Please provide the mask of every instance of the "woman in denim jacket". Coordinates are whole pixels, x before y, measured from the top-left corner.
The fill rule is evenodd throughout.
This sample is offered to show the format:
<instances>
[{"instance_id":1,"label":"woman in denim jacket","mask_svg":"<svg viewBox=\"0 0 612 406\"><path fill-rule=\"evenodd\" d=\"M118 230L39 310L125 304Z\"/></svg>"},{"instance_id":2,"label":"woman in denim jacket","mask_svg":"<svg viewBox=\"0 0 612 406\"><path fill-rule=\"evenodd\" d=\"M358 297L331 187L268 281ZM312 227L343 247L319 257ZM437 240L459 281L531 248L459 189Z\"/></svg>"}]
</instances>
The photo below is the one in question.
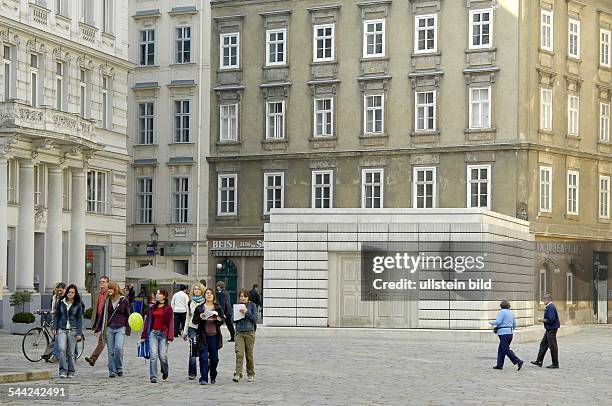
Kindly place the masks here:
<instances>
[{"instance_id":1,"label":"woman in denim jacket","mask_svg":"<svg viewBox=\"0 0 612 406\"><path fill-rule=\"evenodd\" d=\"M76 342L82 338L83 306L76 286L72 283L66 290L54 313L52 327L57 338L59 350L59 374L60 378L73 378L75 373Z\"/></svg>"}]
</instances>

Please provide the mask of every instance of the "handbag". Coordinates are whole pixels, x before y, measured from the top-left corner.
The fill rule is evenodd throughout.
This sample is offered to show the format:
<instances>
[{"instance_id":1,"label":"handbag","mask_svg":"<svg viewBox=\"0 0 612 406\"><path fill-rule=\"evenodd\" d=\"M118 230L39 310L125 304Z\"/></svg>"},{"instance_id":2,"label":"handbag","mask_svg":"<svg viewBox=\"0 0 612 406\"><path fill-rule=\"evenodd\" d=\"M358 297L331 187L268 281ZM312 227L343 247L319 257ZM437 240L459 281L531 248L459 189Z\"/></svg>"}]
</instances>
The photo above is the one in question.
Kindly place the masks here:
<instances>
[{"instance_id":1,"label":"handbag","mask_svg":"<svg viewBox=\"0 0 612 406\"><path fill-rule=\"evenodd\" d=\"M198 357L199 353L198 342L197 335L188 338L190 345L190 357Z\"/></svg>"},{"instance_id":2,"label":"handbag","mask_svg":"<svg viewBox=\"0 0 612 406\"><path fill-rule=\"evenodd\" d=\"M148 339L138 343L137 352L137 356L146 359L150 359L150 344Z\"/></svg>"}]
</instances>

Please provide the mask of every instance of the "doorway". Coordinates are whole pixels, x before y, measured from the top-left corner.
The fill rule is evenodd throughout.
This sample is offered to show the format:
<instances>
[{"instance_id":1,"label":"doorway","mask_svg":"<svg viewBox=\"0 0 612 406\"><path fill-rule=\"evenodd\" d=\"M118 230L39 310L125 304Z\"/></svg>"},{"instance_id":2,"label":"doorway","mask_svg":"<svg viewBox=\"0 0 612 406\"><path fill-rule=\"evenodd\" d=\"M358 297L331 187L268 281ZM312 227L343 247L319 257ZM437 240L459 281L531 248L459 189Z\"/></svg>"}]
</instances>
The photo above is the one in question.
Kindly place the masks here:
<instances>
[{"instance_id":1,"label":"doorway","mask_svg":"<svg viewBox=\"0 0 612 406\"><path fill-rule=\"evenodd\" d=\"M230 297L230 301L232 305L237 303L237 270L236 266L232 261L226 258L217 264L217 269L215 277L216 282L223 281Z\"/></svg>"}]
</instances>

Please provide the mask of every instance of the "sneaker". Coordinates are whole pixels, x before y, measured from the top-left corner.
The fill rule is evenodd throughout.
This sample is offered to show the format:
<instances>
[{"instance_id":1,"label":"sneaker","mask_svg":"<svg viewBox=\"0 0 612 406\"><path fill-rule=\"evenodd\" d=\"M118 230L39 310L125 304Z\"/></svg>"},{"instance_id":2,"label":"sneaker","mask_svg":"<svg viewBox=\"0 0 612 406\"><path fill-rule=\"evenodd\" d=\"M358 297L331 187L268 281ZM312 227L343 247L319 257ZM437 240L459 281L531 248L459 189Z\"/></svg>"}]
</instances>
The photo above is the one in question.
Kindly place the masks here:
<instances>
[{"instance_id":1,"label":"sneaker","mask_svg":"<svg viewBox=\"0 0 612 406\"><path fill-rule=\"evenodd\" d=\"M116 374L114 373L110 373L109 376L109 378L115 378L116 376Z\"/></svg>"},{"instance_id":2,"label":"sneaker","mask_svg":"<svg viewBox=\"0 0 612 406\"><path fill-rule=\"evenodd\" d=\"M542 362L536 361L531 361L530 363L539 367L542 367Z\"/></svg>"},{"instance_id":3,"label":"sneaker","mask_svg":"<svg viewBox=\"0 0 612 406\"><path fill-rule=\"evenodd\" d=\"M49 362L54 363L59 363L59 358L55 356L52 356Z\"/></svg>"},{"instance_id":4,"label":"sneaker","mask_svg":"<svg viewBox=\"0 0 612 406\"><path fill-rule=\"evenodd\" d=\"M554 364L550 364L552 365L549 365L545 368L552 369L559 369L559 366Z\"/></svg>"},{"instance_id":5,"label":"sneaker","mask_svg":"<svg viewBox=\"0 0 612 406\"><path fill-rule=\"evenodd\" d=\"M74 379L74 375L73 374L69 374L68 376L67 374L67 378L72 379Z\"/></svg>"},{"instance_id":6,"label":"sneaker","mask_svg":"<svg viewBox=\"0 0 612 406\"><path fill-rule=\"evenodd\" d=\"M195 380L196 378L196 376L189 376L189 378L188 376L189 380Z\"/></svg>"},{"instance_id":7,"label":"sneaker","mask_svg":"<svg viewBox=\"0 0 612 406\"><path fill-rule=\"evenodd\" d=\"M249 375L247 381L251 383L254 382L254 377L253 375Z\"/></svg>"},{"instance_id":8,"label":"sneaker","mask_svg":"<svg viewBox=\"0 0 612 406\"><path fill-rule=\"evenodd\" d=\"M205 380L201 379L199 381L200 386L201 385L207 385L207 382Z\"/></svg>"},{"instance_id":9,"label":"sneaker","mask_svg":"<svg viewBox=\"0 0 612 406\"><path fill-rule=\"evenodd\" d=\"M150 378L150 382L153 383L157 383L157 379L155 378Z\"/></svg>"},{"instance_id":10,"label":"sneaker","mask_svg":"<svg viewBox=\"0 0 612 406\"><path fill-rule=\"evenodd\" d=\"M85 361L89 363L92 368L95 364L95 360L93 360L93 359L89 357L85 357Z\"/></svg>"},{"instance_id":11,"label":"sneaker","mask_svg":"<svg viewBox=\"0 0 612 406\"><path fill-rule=\"evenodd\" d=\"M65 373L60 373L59 376L61 378L67 378L67 374Z\"/></svg>"},{"instance_id":12,"label":"sneaker","mask_svg":"<svg viewBox=\"0 0 612 406\"><path fill-rule=\"evenodd\" d=\"M229 342L235 342L235 340L236 339L232 338L227 341Z\"/></svg>"},{"instance_id":13,"label":"sneaker","mask_svg":"<svg viewBox=\"0 0 612 406\"><path fill-rule=\"evenodd\" d=\"M215 379L211 379L210 382L211 384L215 384L216 382L216 380Z\"/></svg>"},{"instance_id":14,"label":"sneaker","mask_svg":"<svg viewBox=\"0 0 612 406\"><path fill-rule=\"evenodd\" d=\"M168 373L163 373L162 375L162 379L165 380L168 378Z\"/></svg>"},{"instance_id":15,"label":"sneaker","mask_svg":"<svg viewBox=\"0 0 612 406\"><path fill-rule=\"evenodd\" d=\"M498 370L503 370L503 367L495 366L492 368Z\"/></svg>"},{"instance_id":16,"label":"sneaker","mask_svg":"<svg viewBox=\"0 0 612 406\"><path fill-rule=\"evenodd\" d=\"M238 374L234 374L233 381L236 382L240 382L241 378L242 377Z\"/></svg>"},{"instance_id":17,"label":"sneaker","mask_svg":"<svg viewBox=\"0 0 612 406\"><path fill-rule=\"evenodd\" d=\"M118 378L119 377L123 377L123 373L124 372L120 371L118 372L117 373Z\"/></svg>"}]
</instances>

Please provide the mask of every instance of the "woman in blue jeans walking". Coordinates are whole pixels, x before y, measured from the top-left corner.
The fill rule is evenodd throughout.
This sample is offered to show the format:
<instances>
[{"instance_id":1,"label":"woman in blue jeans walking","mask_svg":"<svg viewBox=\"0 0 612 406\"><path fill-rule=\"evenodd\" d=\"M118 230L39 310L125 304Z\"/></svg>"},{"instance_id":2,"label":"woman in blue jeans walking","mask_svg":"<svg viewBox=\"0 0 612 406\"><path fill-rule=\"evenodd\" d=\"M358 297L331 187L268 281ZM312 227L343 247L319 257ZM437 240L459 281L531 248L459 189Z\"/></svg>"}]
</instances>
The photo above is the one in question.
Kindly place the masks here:
<instances>
[{"instance_id":1,"label":"woman in blue jeans walking","mask_svg":"<svg viewBox=\"0 0 612 406\"><path fill-rule=\"evenodd\" d=\"M190 345L189 350L188 376L190 380L194 380L197 376L197 359L199 354L196 349L197 343L197 324L194 324L192 320L195 309L204 302L204 294L205 288L203 284L195 282L190 293L190 300L188 304L188 310L185 325L182 334L182 336L185 341L189 340Z\"/></svg>"},{"instance_id":2,"label":"woman in blue jeans walking","mask_svg":"<svg viewBox=\"0 0 612 406\"><path fill-rule=\"evenodd\" d=\"M174 331L173 310L168 301L169 294L167 290L163 289L159 289L156 293L156 303L149 307L145 324L146 328L142 331L141 340L149 340L150 346L150 383L157 383L157 359L159 358L161 366L162 379L166 380L169 372L168 357L167 358L168 345L174 338Z\"/></svg>"},{"instance_id":3,"label":"woman in blue jeans walking","mask_svg":"<svg viewBox=\"0 0 612 406\"><path fill-rule=\"evenodd\" d=\"M83 308L81 300L76 286L72 283L66 290L60 302L56 305L53 320L52 327L57 337L59 352L59 374L60 378L73 378L75 373L76 341L82 338L82 330Z\"/></svg>"},{"instance_id":4,"label":"woman in blue jeans walking","mask_svg":"<svg viewBox=\"0 0 612 406\"><path fill-rule=\"evenodd\" d=\"M98 320L94 332L97 336L101 331L107 346L109 378L123 377L123 347L125 336L129 336L131 332L128 322L130 314L130 308L128 300L121 294L121 290L118 284L114 282L109 282L106 298L103 309L103 315Z\"/></svg>"},{"instance_id":5,"label":"woman in blue jeans walking","mask_svg":"<svg viewBox=\"0 0 612 406\"><path fill-rule=\"evenodd\" d=\"M225 316L221 307L217 302L214 289L207 288L205 292L205 302L196 308L192 319L192 323L197 325L197 346L199 354L199 358L201 377L199 382L202 386L208 384L208 376L210 372L210 383L215 384L217 375L217 366L219 362L218 352L222 347L223 344L220 326L224 324Z\"/></svg>"},{"instance_id":6,"label":"woman in blue jeans walking","mask_svg":"<svg viewBox=\"0 0 612 406\"><path fill-rule=\"evenodd\" d=\"M510 303L505 299L500 302L500 310L495 320L490 322L491 325L495 326L499 340L497 363L493 369L503 370L504 360L507 355L513 364L518 366L518 371L520 371L524 362L518 358L510 348L510 344L513 337L513 331L516 327L516 321L513 314L510 310Z\"/></svg>"}]
</instances>

